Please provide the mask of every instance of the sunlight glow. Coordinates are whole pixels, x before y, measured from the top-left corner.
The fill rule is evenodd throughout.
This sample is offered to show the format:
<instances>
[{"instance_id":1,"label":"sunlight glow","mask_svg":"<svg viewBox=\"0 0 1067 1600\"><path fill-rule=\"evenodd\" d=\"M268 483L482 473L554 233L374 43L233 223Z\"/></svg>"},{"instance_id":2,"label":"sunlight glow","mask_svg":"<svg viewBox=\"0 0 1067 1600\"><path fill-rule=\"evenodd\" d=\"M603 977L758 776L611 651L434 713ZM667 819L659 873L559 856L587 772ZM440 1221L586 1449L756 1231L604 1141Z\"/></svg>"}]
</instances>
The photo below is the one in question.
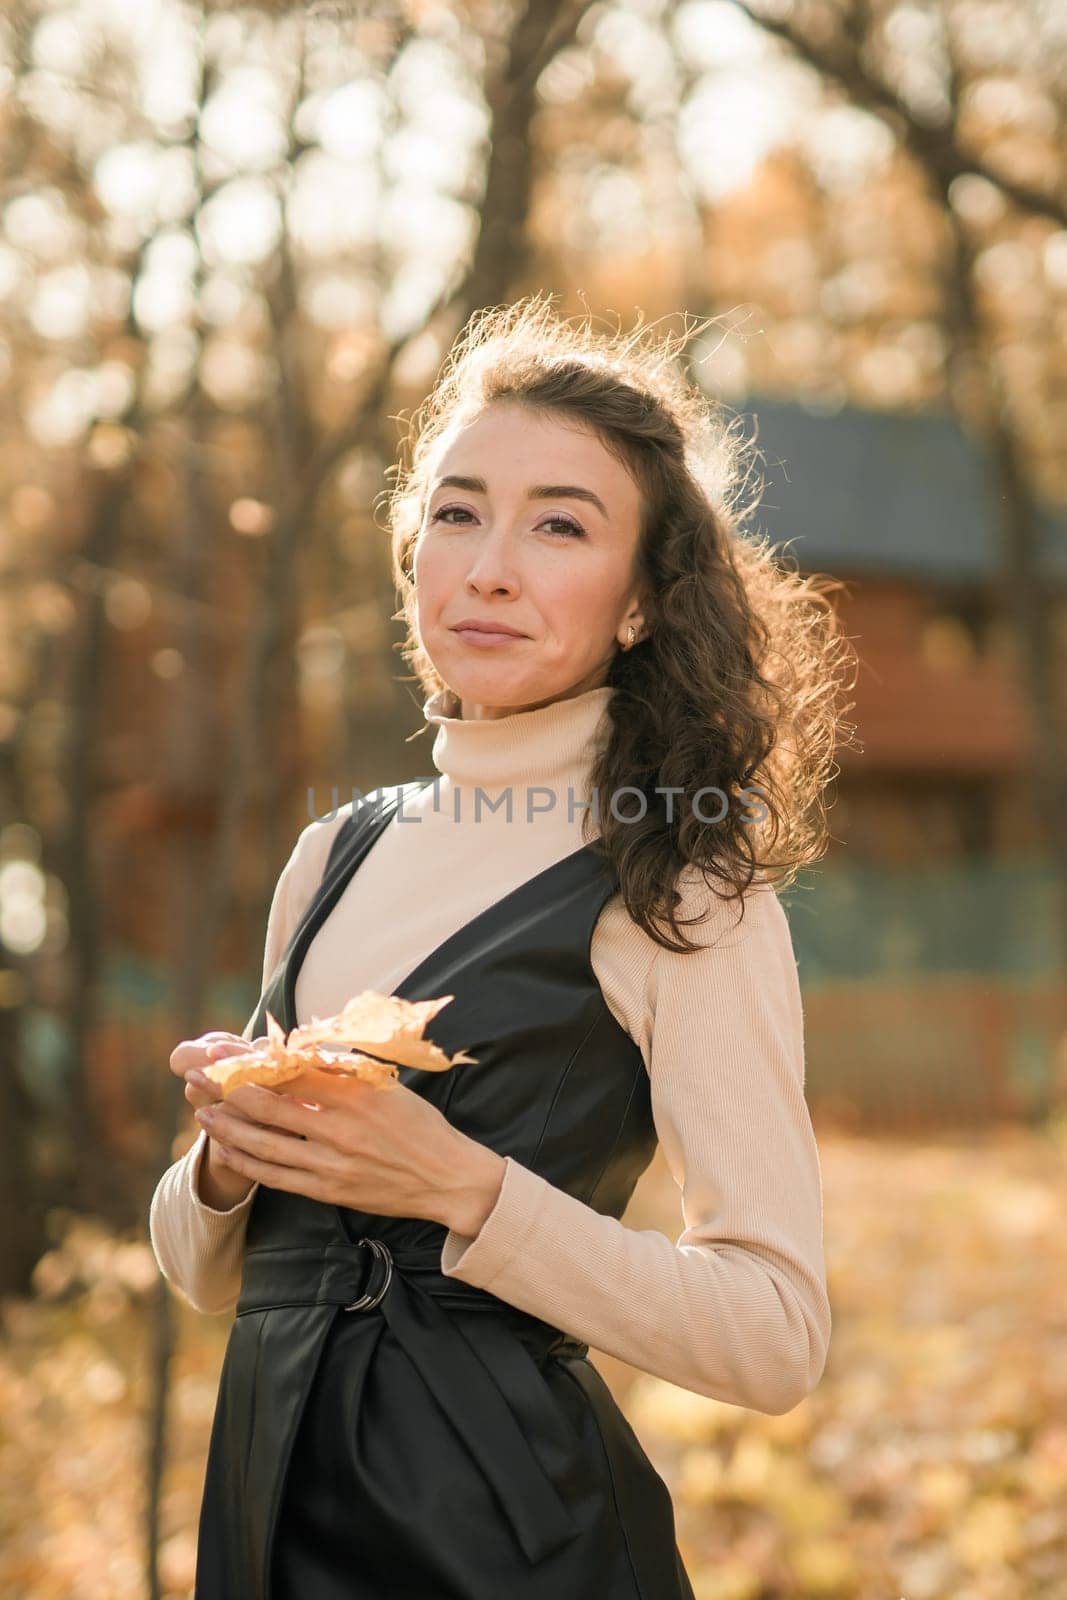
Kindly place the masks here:
<instances>
[{"instance_id":1,"label":"sunlight glow","mask_svg":"<svg viewBox=\"0 0 1067 1600\"><path fill-rule=\"evenodd\" d=\"M114 214L139 216L151 213L159 181L162 152L158 146L147 141L132 143L119 143L104 153L96 164L93 176L94 188L103 205Z\"/></svg>"},{"instance_id":2,"label":"sunlight glow","mask_svg":"<svg viewBox=\"0 0 1067 1600\"><path fill-rule=\"evenodd\" d=\"M362 161L373 155L379 144L386 107L385 95L382 86L366 78L344 84L316 98L311 119L314 125L314 132L324 152L339 162Z\"/></svg>"},{"instance_id":3,"label":"sunlight glow","mask_svg":"<svg viewBox=\"0 0 1067 1600\"><path fill-rule=\"evenodd\" d=\"M71 339L85 334L89 327L90 274L85 262L72 262L38 278L29 308L29 322L36 332L44 338L58 340Z\"/></svg>"},{"instance_id":4,"label":"sunlight glow","mask_svg":"<svg viewBox=\"0 0 1067 1600\"><path fill-rule=\"evenodd\" d=\"M47 923L45 904L45 876L34 862L15 859L0 865L0 941L13 954L26 956L39 949L45 938Z\"/></svg>"},{"instance_id":5,"label":"sunlight glow","mask_svg":"<svg viewBox=\"0 0 1067 1600\"><path fill-rule=\"evenodd\" d=\"M679 146L695 182L704 197L711 201L721 200L749 182L761 161L775 148L796 136L809 109L801 100L800 88L807 74L802 70L783 65L705 77L686 105L679 120Z\"/></svg>"},{"instance_id":6,"label":"sunlight glow","mask_svg":"<svg viewBox=\"0 0 1067 1600\"><path fill-rule=\"evenodd\" d=\"M286 158L288 137L282 117L282 86L277 77L259 69L245 68L230 71L218 91L211 96L204 108L199 124L205 144L239 172L267 172Z\"/></svg>"},{"instance_id":7,"label":"sunlight glow","mask_svg":"<svg viewBox=\"0 0 1067 1600\"><path fill-rule=\"evenodd\" d=\"M277 248L282 228L282 216L278 196L268 184L259 177L237 178L223 185L202 207L199 216L199 230L205 261L214 266L227 262L253 266L263 261Z\"/></svg>"},{"instance_id":8,"label":"sunlight glow","mask_svg":"<svg viewBox=\"0 0 1067 1600\"><path fill-rule=\"evenodd\" d=\"M45 261L64 262L79 251L81 236L81 228L69 211L64 197L58 189L38 186L33 192L19 195L9 201L3 208L3 227L8 240L12 245Z\"/></svg>"},{"instance_id":9,"label":"sunlight glow","mask_svg":"<svg viewBox=\"0 0 1067 1600\"><path fill-rule=\"evenodd\" d=\"M375 164L352 165L320 152L310 151L301 159L287 207L287 221L292 239L308 254L326 258L339 250L372 246L377 232L377 213L384 197L381 178Z\"/></svg>"}]
</instances>

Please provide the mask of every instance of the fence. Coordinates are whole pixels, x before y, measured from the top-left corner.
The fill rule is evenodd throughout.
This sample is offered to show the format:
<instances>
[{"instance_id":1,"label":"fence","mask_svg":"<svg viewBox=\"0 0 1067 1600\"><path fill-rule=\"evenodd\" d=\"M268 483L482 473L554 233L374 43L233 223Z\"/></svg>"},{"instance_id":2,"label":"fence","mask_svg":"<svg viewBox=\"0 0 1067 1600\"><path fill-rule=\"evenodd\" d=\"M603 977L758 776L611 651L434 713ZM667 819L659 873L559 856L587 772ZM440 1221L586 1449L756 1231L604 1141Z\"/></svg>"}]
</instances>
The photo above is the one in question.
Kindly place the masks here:
<instances>
[{"instance_id":1,"label":"fence","mask_svg":"<svg viewBox=\"0 0 1067 1600\"><path fill-rule=\"evenodd\" d=\"M828 866L784 894L804 997L808 1099L814 1114L872 1128L958 1125L1005 1117L1038 1118L1067 1093L1067 991L1057 929L1055 886L1051 869L1040 860L1025 859L910 869Z\"/></svg>"}]
</instances>

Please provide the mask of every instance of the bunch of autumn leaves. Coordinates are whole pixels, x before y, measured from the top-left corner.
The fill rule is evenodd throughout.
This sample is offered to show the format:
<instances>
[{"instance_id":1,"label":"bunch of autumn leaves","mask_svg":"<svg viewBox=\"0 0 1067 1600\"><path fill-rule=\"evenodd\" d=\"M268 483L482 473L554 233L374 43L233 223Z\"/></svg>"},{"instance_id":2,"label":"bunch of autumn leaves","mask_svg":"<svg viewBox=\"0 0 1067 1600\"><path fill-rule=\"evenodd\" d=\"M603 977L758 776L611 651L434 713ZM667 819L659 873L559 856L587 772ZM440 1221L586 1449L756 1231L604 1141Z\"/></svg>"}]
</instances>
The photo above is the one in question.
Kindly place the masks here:
<instances>
[{"instance_id":1,"label":"bunch of autumn leaves","mask_svg":"<svg viewBox=\"0 0 1067 1600\"><path fill-rule=\"evenodd\" d=\"M351 998L337 1015L294 1028L287 1034L271 1013L266 1013L267 1041L204 1068L205 1075L220 1088L223 1098L242 1084L279 1085L310 1069L354 1077L379 1088L390 1088L397 1080L400 1065L438 1072L476 1059L461 1051L450 1057L423 1034L427 1023L455 997L450 995L415 1003L369 990Z\"/></svg>"}]
</instances>

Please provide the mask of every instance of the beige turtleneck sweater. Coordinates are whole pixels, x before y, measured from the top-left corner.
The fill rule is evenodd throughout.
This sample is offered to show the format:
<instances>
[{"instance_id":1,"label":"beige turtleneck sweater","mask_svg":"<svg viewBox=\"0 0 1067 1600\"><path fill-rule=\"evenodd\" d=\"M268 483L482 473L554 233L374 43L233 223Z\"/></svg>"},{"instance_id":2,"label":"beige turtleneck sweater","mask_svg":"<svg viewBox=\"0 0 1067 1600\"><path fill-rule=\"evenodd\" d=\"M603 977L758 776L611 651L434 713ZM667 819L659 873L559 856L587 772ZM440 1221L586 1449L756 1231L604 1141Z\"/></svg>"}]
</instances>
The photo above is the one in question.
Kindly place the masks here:
<instances>
[{"instance_id":1,"label":"beige turtleneck sweater","mask_svg":"<svg viewBox=\"0 0 1067 1600\"><path fill-rule=\"evenodd\" d=\"M686 956L665 950L636 925L618 892L609 898L594 929L590 960L609 1009L638 1045L648 1071L655 1124L667 1163L679 1187L683 1229L676 1243L655 1229L636 1230L565 1193L509 1156L496 1203L474 1238L447 1233L441 1269L560 1328L593 1347L694 1392L768 1413L789 1411L815 1386L823 1371L832 1326L823 1259L821 1170L804 1091L803 1015L797 970L786 916L774 889L760 879L749 889L743 923L708 890L696 868L687 868L679 880L683 916L710 909L709 919L686 930L708 948ZM485 721L448 717L443 691L425 701L423 717L436 731L432 754L439 779L404 802L376 840L308 949L294 989L298 1022L332 1014L363 988L391 993L427 953L501 897L583 844L581 827L591 755L606 736L611 689L602 686L539 708ZM229 1211L214 1210L201 1199L196 1185L207 1134L160 1178L150 1208L150 1238L162 1272L199 1311L232 1310L239 1295L244 1233L255 1190ZM278 881L269 915L263 964L264 986L321 878L331 842L351 807L303 829ZM510 787L513 809L474 811L477 788L494 797Z\"/></svg>"}]
</instances>

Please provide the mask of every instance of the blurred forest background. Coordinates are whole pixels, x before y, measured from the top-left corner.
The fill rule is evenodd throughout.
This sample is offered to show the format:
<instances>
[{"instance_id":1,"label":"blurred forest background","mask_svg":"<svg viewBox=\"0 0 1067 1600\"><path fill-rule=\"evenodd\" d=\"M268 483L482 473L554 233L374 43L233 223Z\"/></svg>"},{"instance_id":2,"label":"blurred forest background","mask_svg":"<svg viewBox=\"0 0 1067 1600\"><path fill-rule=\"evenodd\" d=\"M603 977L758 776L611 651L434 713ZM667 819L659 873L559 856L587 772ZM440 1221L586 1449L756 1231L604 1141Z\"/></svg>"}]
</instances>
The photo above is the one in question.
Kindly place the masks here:
<instances>
[{"instance_id":1,"label":"blurred forest background","mask_svg":"<svg viewBox=\"0 0 1067 1600\"><path fill-rule=\"evenodd\" d=\"M756 520L804 570L834 572L860 665L826 859L786 899L805 997L809 1097L821 1151L835 1343L820 1389L784 1418L718 1405L597 1358L675 1494L680 1539L699 1600L818 1596L935 1600L1062 1600L1067 1594L1067 1309L1064 1305L1067 1091L1067 12L1053 0L369 0L232 5L183 0L7 0L0 25L0 1184L7 1239L0 1260L0 1593L46 1600L190 1596L199 1492L227 1319L197 1317L161 1280L147 1241L147 1207L159 1175L195 1137L168 1055L180 1038L243 1025L255 1003L271 891L310 804L430 773L416 684L404 674L379 498L409 416L471 313L537 290L606 322L716 317L687 353L690 375L755 438L766 487ZM679 1232L678 1195L657 1157L627 1220Z\"/></svg>"}]
</instances>

